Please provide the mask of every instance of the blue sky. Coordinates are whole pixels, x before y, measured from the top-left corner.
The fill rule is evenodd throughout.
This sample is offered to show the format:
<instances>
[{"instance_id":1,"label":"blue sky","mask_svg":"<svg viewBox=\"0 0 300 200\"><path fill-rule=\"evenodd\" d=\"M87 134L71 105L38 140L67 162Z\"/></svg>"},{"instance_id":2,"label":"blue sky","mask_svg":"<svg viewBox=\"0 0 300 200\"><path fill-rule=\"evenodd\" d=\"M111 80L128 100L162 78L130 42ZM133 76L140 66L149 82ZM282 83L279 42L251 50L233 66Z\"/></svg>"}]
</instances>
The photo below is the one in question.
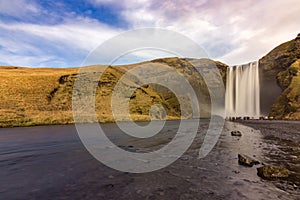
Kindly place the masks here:
<instances>
[{"instance_id":1,"label":"blue sky","mask_svg":"<svg viewBox=\"0 0 300 200\"><path fill-rule=\"evenodd\" d=\"M294 38L300 31L299 25L300 11L298 0L288 0L284 1L278 0L245 0L241 1L229 0L225 1L215 0L163 0L125 0L121 1L111 0L63 0L59 1L43 0L0 0L0 65L7 65L37 67L70 67L79 66L90 52L99 45L109 39L125 31L138 28L149 27L158 27L178 32L189 37L203 47L211 58L233 65L259 59L277 45ZM169 55L140 53L136 55L133 60L124 59L124 62L133 62L139 60L145 60ZM142 55L138 59L137 55Z\"/></svg>"}]
</instances>

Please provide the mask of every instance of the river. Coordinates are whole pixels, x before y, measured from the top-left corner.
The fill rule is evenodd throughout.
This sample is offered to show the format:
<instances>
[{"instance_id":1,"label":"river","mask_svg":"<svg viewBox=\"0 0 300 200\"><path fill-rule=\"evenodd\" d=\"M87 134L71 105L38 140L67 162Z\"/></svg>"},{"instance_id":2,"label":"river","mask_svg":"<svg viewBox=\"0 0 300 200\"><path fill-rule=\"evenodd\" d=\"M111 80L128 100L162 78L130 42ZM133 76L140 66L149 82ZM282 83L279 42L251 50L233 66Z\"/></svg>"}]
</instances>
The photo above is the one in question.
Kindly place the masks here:
<instances>
[{"instance_id":1,"label":"river","mask_svg":"<svg viewBox=\"0 0 300 200\"><path fill-rule=\"evenodd\" d=\"M4 128L0 129L0 199L173 199L300 199L300 191L298 187L300 183L300 146L298 141L300 137L300 122L282 122L272 121L267 123L258 121L246 123L240 123L226 122L222 133L214 149L205 158L197 159L198 153L209 123L207 121L201 121L196 139L183 156L169 166L153 172L138 174L117 171L104 165L91 156L80 141L74 125ZM143 140L135 140L121 134L116 124L110 123L102 125L113 142L124 149L135 152L159 149L172 139L178 128L178 121L168 121L161 132L149 141ZM256 166L251 168L238 165L238 153L243 153L256 158L258 160L267 164L282 164L292 171L291 177L286 180L264 180L257 176ZM231 130L239 130L243 133L242 137L234 137L230 135ZM147 124L140 122L141 126ZM283 137L279 136L288 133Z\"/></svg>"}]
</instances>

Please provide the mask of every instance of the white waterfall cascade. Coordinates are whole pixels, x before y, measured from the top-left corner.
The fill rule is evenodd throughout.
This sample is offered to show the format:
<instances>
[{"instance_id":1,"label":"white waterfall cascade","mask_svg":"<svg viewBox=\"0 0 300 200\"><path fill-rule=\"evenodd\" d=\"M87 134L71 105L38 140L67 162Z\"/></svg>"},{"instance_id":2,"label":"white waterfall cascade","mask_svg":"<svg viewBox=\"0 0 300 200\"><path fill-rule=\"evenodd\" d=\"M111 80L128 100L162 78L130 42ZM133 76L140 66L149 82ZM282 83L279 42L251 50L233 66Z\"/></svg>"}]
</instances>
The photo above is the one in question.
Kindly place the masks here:
<instances>
[{"instance_id":1,"label":"white waterfall cascade","mask_svg":"<svg viewBox=\"0 0 300 200\"><path fill-rule=\"evenodd\" d=\"M248 64L237 66L228 67L227 71L226 92L225 102L226 116L229 117L248 117L256 119L260 118L260 92L259 73L259 69L258 62L253 62Z\"/></svg>"}]
</instances>

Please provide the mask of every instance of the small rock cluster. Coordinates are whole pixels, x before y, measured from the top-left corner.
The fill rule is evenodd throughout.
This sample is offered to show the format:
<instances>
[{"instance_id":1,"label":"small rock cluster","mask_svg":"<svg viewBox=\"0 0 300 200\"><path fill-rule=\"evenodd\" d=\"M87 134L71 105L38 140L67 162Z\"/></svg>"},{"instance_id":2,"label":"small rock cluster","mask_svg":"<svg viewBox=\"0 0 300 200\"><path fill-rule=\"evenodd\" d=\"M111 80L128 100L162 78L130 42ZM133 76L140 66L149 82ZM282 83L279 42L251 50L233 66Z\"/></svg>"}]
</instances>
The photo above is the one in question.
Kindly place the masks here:
<instances>
[{"instance_id":1,"label":"small rock cluster","mask_svg":"<svg viewBox=\"0 0 300 200\"><path fill-rule=\"evenodd\" d=\"M262 163L261 163L263 166L257 168L257 175L262 178L265 179L283 178L287 178L289 176L290 172L289 170L284 167L280 166L267 166ZM260 164L260 162L249 156L242 154L238 154L238 163L241 165L249 167L254 167L252 166L256 165ZM236 130L232 131L231 130L231 135L234 136L238 136L238 137L242 136L242 133L240 131Z\"/></svg>"}]
</instances>

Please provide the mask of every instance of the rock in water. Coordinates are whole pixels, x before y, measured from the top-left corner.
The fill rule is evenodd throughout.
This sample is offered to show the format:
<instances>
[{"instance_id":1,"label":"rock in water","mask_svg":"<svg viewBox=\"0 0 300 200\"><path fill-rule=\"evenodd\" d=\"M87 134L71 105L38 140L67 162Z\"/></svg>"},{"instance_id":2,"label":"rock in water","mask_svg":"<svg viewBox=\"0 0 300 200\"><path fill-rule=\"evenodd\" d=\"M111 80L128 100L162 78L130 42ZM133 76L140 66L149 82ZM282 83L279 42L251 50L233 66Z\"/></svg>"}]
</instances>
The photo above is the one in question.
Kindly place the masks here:
<instances>
[{"instance_id":1,"label":"rock in water","mask_svg":"<svg viewBox=\"0 0 300 200\"><path fill-rule=\"evenodd\" d=\"M251 166L256 165L260 163L260 162L246 155L238 154L238 161L240 165L248 166L249 167L253 167Z\"/></svg>"},{"instance_id":2,"label":"rock in water","mask_svg":"<svg viewBox=\"0 0 300 200\"><path fill-rule=\"evenodd\" d=\"M262 178L266 179L279 178L286 178L288 177L290 173L289 170L283 167L273 166L265 166L257 168L257 175L261 177Z\"/></svg>"},{"instance_id":3,"label":"rock in water","mask_svg":"<svg viewBox=\"0 0 300 200\"><path fill-rule=\"evenodd\" d=\"M241 132L237 130L233 131L231 131L231 135L234 136L240 136L238 137L242 136Z\"/></svg>"}]
</instances>

